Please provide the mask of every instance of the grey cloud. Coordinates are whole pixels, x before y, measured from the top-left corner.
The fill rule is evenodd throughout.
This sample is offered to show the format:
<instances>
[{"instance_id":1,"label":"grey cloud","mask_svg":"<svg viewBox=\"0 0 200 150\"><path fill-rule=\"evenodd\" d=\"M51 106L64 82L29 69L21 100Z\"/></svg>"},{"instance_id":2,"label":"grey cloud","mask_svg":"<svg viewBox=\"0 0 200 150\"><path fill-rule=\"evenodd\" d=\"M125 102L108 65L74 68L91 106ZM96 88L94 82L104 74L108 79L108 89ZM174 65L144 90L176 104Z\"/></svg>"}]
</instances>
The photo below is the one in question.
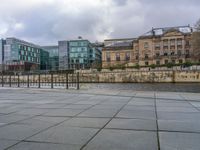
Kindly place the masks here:
<instances>
[{"instance_id":1,"label":"grey cloud","mask_svg":"<svg viewBox=\"0 0 200 150\"><path fill-rule=\"evenodd\" d=\"M1 15L0 18L0 27L7 25L8 31L4 34L0 35L0 37L13 36L34 42L44 45L49 44L55 44L58 40L71 39L81 36L92 41L100 40L101 41L105 38L115 38L136 37L148 31L153 27L157 27L174 26L191 24L192 25L198 20L200 12L200 0L170 0L166 1L162 0L96 0L100 3L96 3L96 1L90 0L84 1L86 4L83 3L77 10L77 6L69 1L69 8L62 7L64 0L59 1L54 1L45 5L41 3L23 11L23 9L12 11L12 7L8 9L6 15ZM14 28L15 23L19 23L23 24L23 28L18 29ZM8 0L3 2L5 3L10 1ZM83 1L77 0L79 3ZM70 12L65 10L70 9ZM0 9L0 14L2 13Z\"/></svg>"}]
</instances>

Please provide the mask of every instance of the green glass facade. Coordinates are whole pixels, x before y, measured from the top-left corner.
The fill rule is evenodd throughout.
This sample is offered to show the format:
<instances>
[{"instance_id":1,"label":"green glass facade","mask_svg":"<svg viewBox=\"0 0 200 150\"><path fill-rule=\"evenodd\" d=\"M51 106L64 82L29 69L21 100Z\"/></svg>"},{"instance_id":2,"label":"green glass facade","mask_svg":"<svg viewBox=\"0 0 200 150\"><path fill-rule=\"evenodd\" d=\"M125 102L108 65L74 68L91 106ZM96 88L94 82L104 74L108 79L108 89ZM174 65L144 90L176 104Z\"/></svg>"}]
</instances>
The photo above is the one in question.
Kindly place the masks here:
<instances>
[{"instance_id":1,"label":"green glass facade","mask_svg":"<svg viewBox=\"0 0 200 150\"><path fill-rule=\"evenodd\" d=\"M40 53L42 49L38 46L19 39L13 38L7 38L4 46L4 63L6 67L6 70L13 71L23 71L38 70L40 66Z\"/></svg>"},{"instance_id":2,"label":"green glass facade","mask_svg":"<svg viewBox=\"0 0 200 150\"><path fill-rule=\"evenodd\" d=\"M86 69L91 68L94 63L102 61L101 60L101 51L96 48L87 40L71 40L73 41L69 41L69 57L70 69Z\"/></svg>"},{"instance_id":3,"label":"green glass facade","mask_svg":"<svg viewBox=\"0 0 200 150\"><path fill-rule=\"evenodd\" d=\"M50 53L44 50L41 50L40 53L40 70L50 70L49 54Z\"/></svg>"},{"instance_id":4,"label":"green glass facade","mask_svg":"<svg viewBox=\"0 0 200 150\"><path fill-rule=\"evenodd\" d=\"M59 68L59 57L58 50L58 46L43 46L42 48L49 53L49 65L48 69L54 71L58 70Z\"/></svg>"}]
</instances>

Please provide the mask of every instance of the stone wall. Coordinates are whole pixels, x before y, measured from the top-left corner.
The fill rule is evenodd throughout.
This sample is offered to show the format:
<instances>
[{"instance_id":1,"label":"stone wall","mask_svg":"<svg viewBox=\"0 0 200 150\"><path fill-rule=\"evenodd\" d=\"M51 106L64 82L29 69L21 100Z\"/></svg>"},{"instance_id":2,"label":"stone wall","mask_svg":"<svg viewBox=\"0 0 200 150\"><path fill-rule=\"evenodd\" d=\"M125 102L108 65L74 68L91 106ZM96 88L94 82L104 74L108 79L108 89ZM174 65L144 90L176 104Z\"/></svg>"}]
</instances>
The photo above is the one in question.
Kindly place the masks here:
<instances>
[{"instance_id":1,"label":"stone wall","mask_svg":"<svg viewBox=\"0 0 200 150\"><path fill-rule=\"evenodd\" d=\"M112 72L113 71L107 72L102 72L84 73L80 73L80 82L84 82L101 83L131 83L129 82L135 83L139 82L140 83L149 83L147 82L154 83L160 83L167 82L165 83L176 82L200 82L200 71L130 71L120 70L122 71Z\"/></svg>"},{"instance_id":2,"label":"stone wall","mask_svg":"<svg viewBox=\"0 0 200 150\"><path fill-rule=\"evenodd\" d=\"M79 81L82 83L167 83L192 82L200 82L200 71L191 71L193 70L187 71L166 71L162 70L158 71L140 71L120 70L117 70L113 71L106 71L102 72L92 71L80 71L79 74ZM66 81L66 75L64 74L60 75L58 74L54 74L53 77L53 81L56 82L61 83L61 82L65 83ZM43 83L50 83L51 81L51 76L49 75L41 75L40 78L40 82ZM38 79L38 75L30 75L29 78L29 82L38 82L39 78ZM76 82L77 78L77 74L75 75L70 74L68 77L70 83L71 82ZM27 76L20 76L20 82L27 82ZM17 83L17 76L12 76L11 81ZM9 76L4 76L4 82L10 83L9 82ZM2 79L3 78L0 78L0 83Z\"/></svg>"}]
</instances>

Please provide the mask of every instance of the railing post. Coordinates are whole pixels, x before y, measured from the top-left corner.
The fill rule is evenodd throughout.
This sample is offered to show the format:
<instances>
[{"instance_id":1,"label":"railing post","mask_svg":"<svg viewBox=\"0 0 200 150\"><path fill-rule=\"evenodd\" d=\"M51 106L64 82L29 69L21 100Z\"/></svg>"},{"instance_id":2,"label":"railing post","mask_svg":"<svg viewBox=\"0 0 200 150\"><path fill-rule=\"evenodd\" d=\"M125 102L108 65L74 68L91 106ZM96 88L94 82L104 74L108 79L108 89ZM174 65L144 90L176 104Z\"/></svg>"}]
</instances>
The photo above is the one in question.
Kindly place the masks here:
<instances>
[{"instance_id":1,"label":"railing post","mask_svg":"<svg viewBox=\"0 0 200 150\"><path fill-rule=\"evenodd\" d=\"M27 76L27 86L29 89L29 73Z\"/></svg>"},{"instance_id":2,"label":"railing post","mask_svg":"<svg viewBox=\"0 0 200 150\"><path fill-rule=\"evenodd\" d=\"M53 89L53 73L51 73L51 89Z\"/></svg>"},{"instance_id":3,"label":"railing post","mask_svg":"<svg viewBox=\"0 0 200 150\"><path fill-rule=\"evenodd\" d=\"M68 80L68 73L66 73L66 89L69 89Z\"/></svg>"},{"instance_id":4,"label":"railing post","mask_svg":"<svg viewBox=\"0 0 200 150\"><path fill-rule=\"evenodd\" d=\"M20 87L19 75L18 73L18 87Z\"/></svg>"},{"instance_id":5,"label":"railing post","mask_svg":"<svg viewBox=\"0 0 200 150\"><path fill-rule=\"evenodd\" d=\"M9 85L11 88L11 74L9 77Z\"/></svg>"},{"instance_id":6,"label":"railing post","mask_svg":"<svg viewBox=\"0 0 200 150\"><path fill-rule=\"evenodd\" d=\"M38 75L38 88L40 88L40 72Z\"/></svg>"},{"instance_id":7,"label":"railing post","mask_svg":"<svg viewBox=\"0 0 200 150\"><path fill-rule=\"evenodd\" d=\"M80 88L79 81L79 72L77 72L77 90L81 89Z\"/></svg>"},{"instance_id":8,"label":"railing post","mask_svg":"<svg viewBox=\"0 0 200 150\"><path fill-rule=\"evenodd\" d=\"M2 87L4 87L4 82L3 71L2 74Z\"/></svg>"}]
</instances>

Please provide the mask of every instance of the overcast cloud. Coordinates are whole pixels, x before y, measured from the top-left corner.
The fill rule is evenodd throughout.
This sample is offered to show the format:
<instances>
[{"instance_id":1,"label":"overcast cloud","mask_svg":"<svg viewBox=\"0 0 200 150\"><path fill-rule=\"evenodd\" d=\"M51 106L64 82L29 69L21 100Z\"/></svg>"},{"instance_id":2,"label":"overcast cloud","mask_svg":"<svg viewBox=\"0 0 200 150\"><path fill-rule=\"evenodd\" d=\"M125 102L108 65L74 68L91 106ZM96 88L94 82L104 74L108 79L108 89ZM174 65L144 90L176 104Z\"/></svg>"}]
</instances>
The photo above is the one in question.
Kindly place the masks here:
<instances>
[{"instance_id":1,"label":"overcast cloud","mask_svg":"<svg viewBox=\"0 0 200 150\"><path fill-rule=\"evenodd\" d=\"M13 37L19 38L39 44L44 45L50 44L51 45L56 44L58 40L64 40L75 39L79 36L92 41L102 41L108 38L125 38L136 37L148 31L153 27L158 27L173 26L186 25L190 24L192 26L200 17L200 0L1 0L0 9L0 38Z\"/></svg>"}]
</instances>

